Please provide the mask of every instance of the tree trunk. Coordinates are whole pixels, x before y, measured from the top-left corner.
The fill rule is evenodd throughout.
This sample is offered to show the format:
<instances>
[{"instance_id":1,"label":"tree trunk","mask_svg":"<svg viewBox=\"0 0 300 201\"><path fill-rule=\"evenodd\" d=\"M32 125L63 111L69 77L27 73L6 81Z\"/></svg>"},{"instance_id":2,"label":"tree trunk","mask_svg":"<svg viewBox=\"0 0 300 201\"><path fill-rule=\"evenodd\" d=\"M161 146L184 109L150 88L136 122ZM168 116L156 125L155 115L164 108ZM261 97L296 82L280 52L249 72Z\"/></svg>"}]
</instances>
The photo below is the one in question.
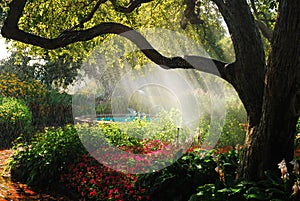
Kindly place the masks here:
<instances>
[{"instance_id":1,"label":"tree trunk","mask_svg":"<svg viewBox=\"0 0 300 201\"><path fill-rule=\"evenodd\" d=\"M226 80L231 83L238 93L240 98L244 105L248 115L248 120L251 126L258 124L261 116L262 102L264 86L264 77L266 66L264 50L260 34L254 19L246 0L232 0L228 1L218 0L213 0L218 7L228 27L232 39L236 57L236 61L225 68L228 69Z\"/></svg>"},{"instance_id":2,"label":"tree trunk","mask_svg":"<svg viewBox=\"0 0 300 201\"><path fill-rule=\"evenodd\" d=\"M292 111L296 104L295 97L299 91L300 47L300 37L299 33L300 27L300 0L281 0L279 8L279 17L274 31L274 35L272 45L272 50L266 74L262 113L259 124L249 127L247 134L244 153L241 162L239 176L245 179L257 180L263 178L265 170L277 170L279 172L277 164L284 158L287 163L293 159L293 150L295 130L299 112Z\"/></svg>"}]
</instances>

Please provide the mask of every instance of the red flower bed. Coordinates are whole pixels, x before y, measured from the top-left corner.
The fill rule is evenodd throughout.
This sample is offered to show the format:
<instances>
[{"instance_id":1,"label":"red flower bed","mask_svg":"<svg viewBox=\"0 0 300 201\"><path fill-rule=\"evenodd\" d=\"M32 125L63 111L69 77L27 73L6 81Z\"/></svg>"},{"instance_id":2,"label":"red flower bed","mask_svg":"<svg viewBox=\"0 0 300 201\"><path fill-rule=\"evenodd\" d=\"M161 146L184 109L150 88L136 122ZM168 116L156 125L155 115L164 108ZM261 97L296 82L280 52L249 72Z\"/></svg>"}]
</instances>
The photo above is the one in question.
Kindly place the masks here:
<instances>
[{"instance_id":1,"label":"red flower bed","mask_svg":"<svg viewBox=\"0 0 300 201\"><path fill-rule=\"evenodd\" d=\"M138 179L138 177L134 175L126 174L122 172L118 172L98 163L95 159L88 155L84 155L81 162L70 166L69 173L65 174L61 176L61 182L65 183L67 187L72 189L76 191L83 197L88 200L115 201L125 201L146 200L150 200L149 196L145 194L146 190L135 185L135 184Z\"/></svg>"},{"instance_id":2,"label":"red flower bed","mask_svg":"<svg viewBox=\"0 0 300 201\"><path fill-rule=\"evenodd\" d=\"M81 196L88 200L115 201L125 201L146 200L150 200L150 196L146 194L146 190L136 185L139 176L132 174L125 174L122 167L126 166L128 171L137 172L153 168L156 163L163 162L173 161L174 155L179 148L175 146L167 146L170 145L157 140L143 140L140 145L134 146L119 146L117 152L115 147L111 147L103 146L93 152L92 155L84 155L77 164L70 166L69 173L62 175L61 180L68 187L78 192L80 196ZM233 149L233 147L225 147L215 150L218 154L227 152ZM191 147L186 153L192 152L196 148L200 147ZM106 166L99 163L98 161L108 162Z\"/></svg>"},{"instance_id":3,"label":"red flower bed","mask_svg":"<svg viewBox=\"0 0 300 201\"><path fill-rule=\"evenodd\" d=\"M173 157L172 152L167 146L167 145L158 140L143 140L140 146L131 146L133 147L120 146L119 149L126 152L121 155L119 154L123 152L115 152L112 147L102 147L97 154L97 150L93 153L93 157L89 155L84 155L76 165L70 165L69 172L61 176L61 182L65 183L67 187L77 191L79 195L89 200L99 200L104 201L108 200L112 201L125 201L146 200L150 200L150 196L146 194L146 190L136 185L138 178L136 175L130 174L126 174L123 172L112 169L97 162L97 160L104 161L109 161L116 164L116 167L121 164L130 166L130 170L134 170L137 171L142 169L151 167L151 162L160 159L164 160L168 157ZM139 163L130 163L129 160L135 160Z\"/></svg>"}]
</instances>

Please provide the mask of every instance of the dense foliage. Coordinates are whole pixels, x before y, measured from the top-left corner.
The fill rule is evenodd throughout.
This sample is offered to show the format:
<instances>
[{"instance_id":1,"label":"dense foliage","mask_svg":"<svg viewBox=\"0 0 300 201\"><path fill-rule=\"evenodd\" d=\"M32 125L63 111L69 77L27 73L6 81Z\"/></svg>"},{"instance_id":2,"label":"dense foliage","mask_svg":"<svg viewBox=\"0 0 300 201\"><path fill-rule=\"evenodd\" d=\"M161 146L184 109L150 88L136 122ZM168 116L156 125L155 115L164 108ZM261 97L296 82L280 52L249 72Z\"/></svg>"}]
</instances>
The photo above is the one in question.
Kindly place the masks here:
<instances>
[{"instance_id":1,"label":"dense foliage","mask_svg":"<svg viewBox=\"0 0 300 201\"><path fill-rule=\"evenodd\" d=\"M84 155L76 164L73 164L69 167L69 171L61 176L61 180L66 186L68 188L79 194L79 196L87 200L91 200L96 201L96 200L103 201L114 200L118 201L125 200L150 200L150 196L146 194L147 189L137 186L136 183L139 177L136 175L125 174L124 172L118 172L98 163L94 158L88 155Z\"/></svg>"},{"instance_id":2,"label":"dense foliage","mask_svg":"<svg viewBox=\"0 0 300 201\"><path fill-rule=\"evenodd\" d=\"M197 148L192 148L178 160L171 165L159 171L142 175L139 176L139 185L143 186L151 196L151 200L156 201L163 201L172 200L183 201L188 200L191 195L196 192L197 187L204 184L208 182L214 182L218 178L218 174L215 171L216 163L211 152L206 155L206 153Z\"/></svg>"},{"instance_id":3,"label":"dense foliage","mask_svg":"<svg viewBox=\"0 0 300 201\"><path fill-rule=\"evenodd\" d=\"M201 17L206 23L202 25L189 23L185 30L181 28L182 14L186 7L185 2L182 0L179 1L163 1L157 2L155 1L143 4L133 12L129 13L121 13L114 10L111 2L108 1L100 6L93 16L91 20L85 23L84 28L89 28L101 22L107 22L111 21L121 23L137 29L151 28L158 27L180 32L186 34L194 40L206 47L209 54L216 58L226 60L233 59L224 57L224 46L219 42L225 34L225 30L221 24L221 17L215 5L206 0L202 3L210 5L201 7ZM89 2L85 0L81 0L76 2L72 1L53 1L51 4L46 1L40 0L27 3L19 24L21 29L46 37L52 38L57 36L64 30L71 29L77 26L79 21L86 17L91 11L95 5L96 1ZM85 58L101 42L110 36L101 36L87 42L72 44L67 47L49 51L33 46L29 46L23 43L19 43L15 41L12 42L12 47L17 49L20 53L25 51L34 58L42 58L46 55L52 62L63 56L67 55L75 61L79 61ZM6 11L7 5L5 0L1 5ZM105 48L117 48L118 44L113 44L110 47L106 46ZM129 58L131 55L123 55ZM122 6L124 3L119 2ZM51 25L55 24L55 28Z\"/></svg>"},{"instance_id":4,"label":"dense foliage","mask_svg":"<svg viewBox=\"0 0 300 201\"><path fill-rule=\"evenodd\" d=\"M290 173L290 180L287 180L286 173L280 179L280 170L276 173L266 172L266 180L258 182L239 181L235 179L241 147L235 150L231 147L218 148L209 152L202 150L198 147L192 147L175 162L163 169L151 173L136 175L114 170L98 162L99 159L116 161L120 164L124 164L121 156L115 156L112 152L108 154L109 158L105 158L105 154L101 151L103 159L96 155L97 150L91 153L94 157L87 153L81 143L82 135L92 137L93 144L88 145L97 147L97 143L101 143L100 138L126 152L136 154L145 154L158 153L173 155L172 150L168 153L165 148L168 143L158 140L150 140L140 139L130 135L129 133L141 131L148 122L141 120L121 125L114 123L90 126L86 124L79 124L75 126L68 125L59 129L46 128L44 132L37 133L29 142L21 142L14 147L15 152L10 163L12 178L41 187L59 181L67 188L77 194L78 198L83 198L87 200L143 200L164 201L175 200L179 201L196 200L267 200L275 198L283 200L289 200L291 195L295 179L299 177L297 172ZM130 157L124 160L131 161ZM131 168L139 168L137 165ZM84 146L88 146L85 142Z\"/></svg>"},{"instance_id":5,"label":"dense foliage","mask_svg":"<svg viewBox=\"0 0 300 201\"><path fill-rule=\"evenodd\" d=\"M270 172L269 171L265 172L265 179L257 182L254 182L242 180L234 180L231 174L229 177L227 174L227 179L231 177L230 182L223 180L218 180L214 183L208 183L202 186L199 186L197 190L199 193L192 195L189 201L237 201L245 201L249 200L254 201L266 201L268 200L285 201L299 200L298 187L299 172L295 174L295 172L290 174L291 179L278 176L279 171L278 169L278 173ZM223 179L226 175L225 173L223 177Z\"/></svg>"},{"instance_id":6,"label":"dense foliage","mask_svg":"<svg viewBox=\"0 0 300 201\"><path fill-rule=\"evenodd\" d=\"M32 79L20 79L16 74L6 73L1 73L0 76L0 95L4 97L12 97L24 99L27 103L34 102L38 102L42 100L45 96L47 91L42 84L38 80Z\"/></svg>"},{"instance_id":7,"label":"dense foliage","mask_svg":"<svg viewBox=\"0 0 300 201\"><path fill-rule=\"evenodd\" d=\"M233 95L229 97L229 100L227 100L226 113L226 118L224 124L219 141L218 147L231 146L235 146L239 144L241 145L244 143L246 134L246 130L245 126L247 121L247 117L245 109L242 104L240 100L240 99Z\"/></svg>"},{"instance_id":8,"label":"dense foliage","mask_svg":"<svg viewBox=\"0 0 300 201\"><path fill-rule=\"evenodd\" d=\"M22 100L11 97L1 97L0 100L0 136L1 140L0 144L0 148L10 147L12 141L22 134L25 139L29 138L30 135L32 130L32 115L28 107L24 101Z\"/></svg>"},{"instance_id":9,"label":"dense foliage","mask_svg":"<svg viewBox=\"0 0 300 201\"><path fill-rule=\"evenodd\" d=\"M58 181L61 175L70 165L76 161L77 157L85 153L85 151L77 135L76 129L71 124L64 127L55 129L53 128L47 128L42 132L35 134L29 142L25 142L20 139L20 142L13 147L14 153L12 160L9 164L10 165L12 178L34 186L43 187L48 186Z\"/></svg>"},{"instance_id":10,"label":"dense foliage","mask_svg":"<svg viewBox=\"0 0 300 201\"><path fill-rule=\"evenodd\" d=\"M52 126L63 125L73 122L72 110L71 106L72 102L71 96L67 94L54 89L49 90L42 82L35 79L29 76L22 75L18 75L9 73L0 73L0 95L6 97L13 97L25 100L30 109L32 113L32 117L33 125L37 126L40 128L43 126Z\"/></svg>"},{"instance_id":11,"label":"dense foliage","mask_svg":"<svg viewBox=\"0 0 300 201\"><path fill-rule=\"evenodd\" d=\"M38 126L38 128L40 128L46 126L61 126L65 125L69 123L73 123L72 106L72 96L64 92L61 92L57 90L48 90L42 102L32 102L29 104L31 109L33 113L34 125Z\"/></svg>"},{"instance_id":12,"label":"dense foliage","mask_svg":"<svg viewBox=\"0 0 300 201\"><path fill-rule=\"evenodd\" d=\"M74 81L78 70L81 66L82 61L73 61L72 57L67 55L63 55L58 58L54 61L50 61L50 60L47 54L42 57L37 58L31 57L25 51L20 52L12 52L9 57L0 61L0 72L4 74L7 73L12 74L16 74L17 77L22 80L38 80L42 83L45 88L49 89L61 87L61 88L65 88Z\"/></svg>"}]
</instances>

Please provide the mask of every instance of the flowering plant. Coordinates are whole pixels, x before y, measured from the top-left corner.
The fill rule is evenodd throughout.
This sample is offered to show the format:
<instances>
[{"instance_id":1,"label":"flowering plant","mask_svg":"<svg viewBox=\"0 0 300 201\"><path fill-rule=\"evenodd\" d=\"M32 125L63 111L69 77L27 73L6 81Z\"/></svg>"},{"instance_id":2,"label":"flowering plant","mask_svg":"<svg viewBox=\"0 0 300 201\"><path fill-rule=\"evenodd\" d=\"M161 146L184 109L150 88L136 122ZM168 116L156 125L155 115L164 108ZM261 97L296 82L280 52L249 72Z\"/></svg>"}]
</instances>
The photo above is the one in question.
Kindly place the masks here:
<instances>
[{"instance_id":1,"label":"flowering plant","mask_svg":"<svg viewBox=\"0 0 300 201\"><path fill-rule=\"evenodd\" d=\"M0 94L1 96L10 97L20 98L26 100L28 103L33 101L33 100L37 101L43 99L45 96L47 91L42 84L42 83L36 80L30 79L32 80L22 80L18 78L16 74L4 73L6 74L2 73L0 75Z\"/></svg>"},{"instance_id":2,"label":"flowering plant","mask_svg":"<svg viewBox=\"0 0 300 201\"><path fill-rule=\"evenodd\" d=\"M150 196L146 194L146 189L145 189L135 185L138 179L137 175L126 174L123 172L118 172L98 163L96 160L89 155L83 155L81 159L74 165L71 165L68 173L62 175L60 181L64 183L68 188L72 189L77 192L81 196L88 200L97 200L106 201L110 200L119 201L124 201L131 200L129 201L140 200L150 200Z\"/></svg>"}]
</instances>

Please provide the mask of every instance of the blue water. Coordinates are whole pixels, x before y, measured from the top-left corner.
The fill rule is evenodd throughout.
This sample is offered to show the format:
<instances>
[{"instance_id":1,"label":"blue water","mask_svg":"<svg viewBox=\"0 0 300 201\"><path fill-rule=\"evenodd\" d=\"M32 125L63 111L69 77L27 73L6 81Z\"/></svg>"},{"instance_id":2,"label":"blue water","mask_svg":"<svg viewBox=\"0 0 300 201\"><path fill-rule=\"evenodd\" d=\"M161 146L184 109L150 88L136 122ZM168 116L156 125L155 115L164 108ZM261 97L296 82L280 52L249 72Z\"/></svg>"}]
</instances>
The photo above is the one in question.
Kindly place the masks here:
<instances>
[{"instance_id":1,"label":"blue water","mask_svg":"<svg viewBox=\"0 0 300 201\"><path fill-rule=\"evenodd\" d=\"M120 122L130 122L134 121L137 117L131 116L129 117L97 117L96 120L99 121L105 121ZM146 117L146 121L150 121L150 117ZM142 119L144 118L139 118Z\"/></svg>"}]
</instances>

